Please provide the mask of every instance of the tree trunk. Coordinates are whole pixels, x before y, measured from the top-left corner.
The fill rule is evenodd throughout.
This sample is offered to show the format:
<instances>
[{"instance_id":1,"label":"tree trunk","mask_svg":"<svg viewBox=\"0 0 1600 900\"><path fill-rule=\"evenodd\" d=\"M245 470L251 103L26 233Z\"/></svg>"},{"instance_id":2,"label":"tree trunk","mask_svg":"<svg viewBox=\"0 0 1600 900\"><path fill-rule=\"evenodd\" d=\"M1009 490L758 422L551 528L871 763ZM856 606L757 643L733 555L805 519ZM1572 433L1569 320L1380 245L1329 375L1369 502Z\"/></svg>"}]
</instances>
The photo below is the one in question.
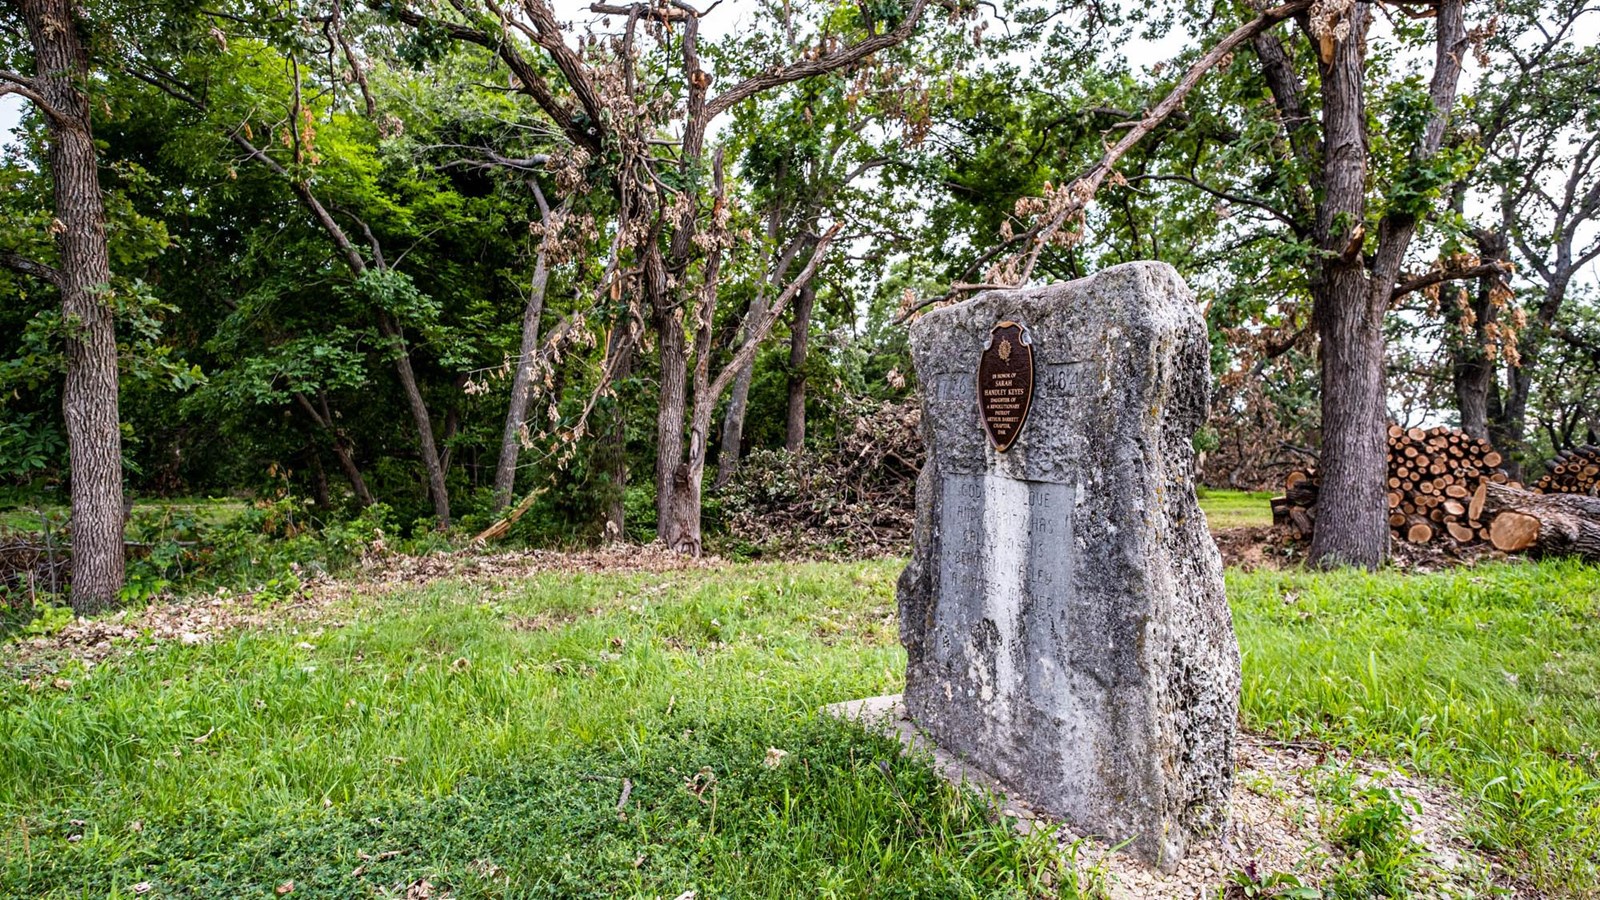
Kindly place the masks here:
<instances>
[{"instance_id":1,"label":"tree trunk","mask_svg":"<svg viewBox=\"0 0 1600 900\"><path fill-rule=\"evenodd\" d=\"M666 319L657 323L660 364L660 397L657 416L656 505L658 520L658 533L665 538L676 508L673 503L674 477L683 455L683 425L686 407L686 386L687 366L685 341L682 325L669 315L657 317Z\"/></svg>"},{"instance_id":2,"label":"tree trunk","mask_svg":"<svg viewBox=\"0 0 1600 900\"><path fill-rule=\"evenodd\" d=\"M658 538L671 545L670 535L676 513L674 502L675 475L683 458L683 436L687 398L687 351L684 322L680 318L667 284L667 273L659 251L652 249L646 252L644 283L652 311L652 325L658 336L659 376L659 398L657 412L655 475Z\"/></svg>"},{"instance_id":3,"label":"tree trunk","mask_svg":"<svg viewBox=\"0 0 1600 900\"><path fill-rule=\"evenodd\" d=\"M701 526L702 494L705 454L705 434L691 431L689 458L678 466L673 473L673 487L671 506L665 526L660 530L661 538L668 548L676 552L693 556L700 556L703 548Z\"/></svg>"},{"instance_id":4,"label":"tree trunk","mask_svg":"<svg viewBox=\"0 0 1600 900\"><path fill-rule=\"evenodd\" d=\"M611 372L613 400L608 422L602 425L601 465L611 484L603 503L603 534L608 541L622 541L626 539L625 505L628 476L626 410L620 385L632 375L633 345L620 325L614 331L606 353L614 357L607 369Z\"/></svg>"},{"instance_id":5,"label":"tree trunk","mask_svg":"<svg viewBox=\"0 0 1600 900\"><path fill-rule=\"evenodd\" d=\"M1320 340L1323 494L1309 557L1318 565L1378 568L1387 554L1389 534L1385 493L1386 453L1383 320L1389 285L1370 285L1361 256L1368 156L1364 102L1365 36L1369 19L1366 7L1358 5L1345 14L1350 26L1349 37L1337 43L1330 63L1320 66L1323 80L1323 200L1318 209L1316 232L1324 257L1311 272L1313 318ZM1385 302L1375 304L1372 299L1381 293Z\"/></svg>"},{"instance_id":6,"label":"tree trunk","mask_svg":"<svg viewBox=\"0 0 1600 900\"><path fill-rule=\"evenodd\" d=\"M429 492L433 503L437 524L440 529L448 528L450 521L450 506L444 468L441 462L431 424L431 418L414 373L408 349L398 326L387 312L379 312L380 331L394 343L394 363L403 388L419 439L419 447L427 472Z\"/></svg>"},{"instance_id":7,"label":"tree trunk","mask_svg":"<svg viewBox=\"0 0 1600 900\"><path fill-rule=\"evenodd\" d=\"M1501 276L1484 276L1480 280L1476 296L1470 306L1472 322L1470 327L1464 323L1464 312L1444 303L1449 323L1455 330L1450 339L1453 383L1462 430L1471 436L1486 440L1490 439L1489 419L1490 393L1496 390L1495 379L1496 367L1488 352L1489 329L1498 319L1498 309L1492 299ZM1479 257L1486 260L1509 260L1509 240L1503 232L1485 229L1477 233Z\"/></svg>"},{"instance_id":8,"label":"tree trunk","mask_svg":"<svg viewBox=\"0 0 1600 900\"><path fill-rule=\"evenodd\" d=\"M1568 287L1570 274L1555 273L1555 277L1546 286L1545 295L1541 300L1533 321L1520 337L1518 346L1519 366L1508 366L1509 384L1497 430L1504 434L1507 446L1502 448L1508 458L1507 472L1520 479L1527 434L1526 414L1532 388L1532 376L1563 303Z\"/></svg>"},{"instance_id":9,"label":"tree trunk","mask_svg":"<svg viewBox=\"0 0 1600 900\"><path fill-rule=\"evenodd\" d=\"M1365 229L1368 147L1363 91L1367 32L1373 15L1368 5L1354 4L1342 14L1350 29L1320 65L1324 98L1322 192L1315 232L1323 257L1312 272L1313 317L1321 340L1323 498L1310 551L1311 560L1322 567L1353 565L1375 570L1387 556L1389 532L1386 492L1387 459L1384 319L1393 297L1403 260L1416 230L1416 214L1402 209L1391 210L1380 220L1372 262L1366 262ZM1433 110L1411 158L1419 162L1431 159L1442 145L1468 45L1461 0L1441 0L1436 9L1436 62L1428 93Z\"/></svg>"},{"instance_id":10,"label":"tree trunk","mask_svg":"<svg viewBox=\"0 0 1600 900\"><path fill-rule=\"evenodd\" d=\"M319 396L320 412L301 391L294 394L298 404L316 426L330 437L333 451L362 508L370 506L375 502L355 461L352 445L347 436L334 425L334 418L325 395Z\"/></svg>"},{"instance_id":11,"label":"tree trunk","mask_svg":"<svg viewBox=\"0 0 1600 900\"><path fill-rule=\"evenodd\" d=\"M124 533L117 353L113 314L101 297L111 282L105 216L99 182L89 99L81 88L91 83L89 59L73 4L64 0L22 0L20 5L33 48L38 92L53 111L45 116L49 131L48 157L53 181L62 310L67 329L63 409L68 439L71 484L72 608L80 615L101 611L114 603L124 582Z\"/></svg>"},{"instance_id":12,"label":"tree trunk","mask_svg":"<svg viewBox=\"0 0 1600 900\"><path fill-rule=\"evenodd\" d=\"M335 438L333 450L342 470L350 482L359 504L363 508L373 505L375 501L354 458L352 450L347 441Z\"/></svg>"},{"instance_id":13,"label":"tree trunk","mask_svg":"<svg viewBox=\"0 0 1600 900\"><path fill-rule=\"evenodd\" d=\"M1321 339L1322 429L1321 468L1324 484L1310 556L1324 567L1350 565L1373 569L1381 565L1388 552L1389 527L1385 485L1387 461L1382 312L1369 309L1365 277L1359 272L1346 272L1317 294L1314 313Z\"/></svg>"},{"instance_id":14,"label":"tree trunk","mask_svg":"<svg viewBox=\"0 0 1600 900\"><path fill-rule=\"evenodd\" d=\"M317 508L321 510L328 510L331 506L331 498L327 476L321 460L319 449L314 440L307 452L309 459L312 476L312 484L313 500Z\"/></svg>"},{"instance_id":15,"label":"tree trunk","mask_svg":"<svg viewBox=\"0 0 1600 900\"><path fill-rule=\"evenodd\" d=\"M791 342L788 369L788 401L785 436L786 451L796 453L804 449L806 429L806 402L807 386L805 368L807 358L810 323L815 300L815 286L809 282L796 299L791 330Z\"/></svg>"},{"instance_id":16,"label":"tree trunk","mask_svg":"<svg viewBox=\"0 0 1600 900\"><path fill-rule=\"evenodd\" d=\"M508 505L514 493L517 464L522 444L527 409L531 396L531 383L536 370L540 343L540 326L549 276L547 247L548 233L552 223L548 207L535 182L532 186L539 204L546 232L538 250L522 323L522 333L517 366L513 379L494 485L493 508L497 513Z\"/></svg>"},{"instance_id":17,"label":"tree trunk","mask_svg":"<svg viewBox=\"0 0 1600 900\"><path fill-rule=\"evenodd\" d=\"M456 393L447 407L445 419L439 443L444 447L440 452L440 466L447 476L452 466L453 450L452 443L459 431L462 413L460 400L470 379L470 374L462 373L457 376L454 383Z\"/></svg>"},{"instance_id":18,"label":"tree trunk","mask_svg":"<svg viewBox=\"0 0 1600 900\"><path fill-rule=\"evenodd\" d=\"M737 374L725 419L718 461L718 474L713 486L720 488L728 482L736 471L743 444L743 429L748 409L748 392L753 376L755 361L753 357ZM741 332L741 341L745 337L750 323L761 320L767 309L766 290L782 283L787 271L803 242L797 237L775 263L752 304L746 319L745 330ZM775 247L782 223L784 206L775 202L768 211L766 232L769 246ZM781 181L787 171L787 164L780 159L777 178Z\"/></svg>"}]
</instances>

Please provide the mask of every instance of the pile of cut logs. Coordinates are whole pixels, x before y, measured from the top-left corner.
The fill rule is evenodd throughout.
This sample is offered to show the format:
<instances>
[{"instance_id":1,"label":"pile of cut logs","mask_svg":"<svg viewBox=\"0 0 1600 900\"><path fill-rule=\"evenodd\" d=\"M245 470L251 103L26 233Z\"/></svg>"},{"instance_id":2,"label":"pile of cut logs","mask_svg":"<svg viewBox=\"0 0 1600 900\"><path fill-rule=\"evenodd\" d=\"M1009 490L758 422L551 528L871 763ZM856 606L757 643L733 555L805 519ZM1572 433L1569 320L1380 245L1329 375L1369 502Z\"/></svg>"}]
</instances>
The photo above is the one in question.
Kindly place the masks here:
<instances>
[{"instance_id":1,"label":"pile of cut logs","mask_svg":"<svg viewBox=\"0 0 1600 900\"><path fill-rule=\"evenodd\" d=\"M1390 527L1397 539L1424 545L1444 538L1466 546L1492 539L1493 525L1484 512L1489 484L1520 488L1500 467L1503 458L1487 442L1451 428L1407 429L1392 424L1388 431L1387 501ZM1285 482L1285 496L1272 500L1274 523L1290 527L1301 538L1309 537L1314 529L1320 480L1315 468L1290 473Z\"/></svg>"},{"instance_id":2,"label":"pile of cut logs","mask_svg":"<svg viewBox=\"0 0 1600 900\"><path fill-rule=\"evenodd\" d=\"M1563 453L1546 465L1550 472L1529 491L1499 468L1503 458L1486 442L1450 428L1405 429L1393 424L1388 431L1388 493L1389 523L1396 538L1414 544L1474 545L1486 542L1502 552L1532 551L1540 554L1574 556L1600 563L1600 447L1588 445ZM1310 537L1315 525L1320 479L1314 469L1289 473L1284 496L1271 500L1275 525L1287 526L1301 538Z\"/></svg>"},{"instance_id":3,"label":"pile of cut logs","mask_svg":"<svg viewBox=\"0 0 1600 900\"><path fill-rule=\"evenodd\" d=\"M1584 494L1595 496L1600 493L1600 446L1588 444L1558 453L1555 458L1544 463L1548 471L1533 486L1537 492L1547 494Z\"/></svg>"}]
</instances>

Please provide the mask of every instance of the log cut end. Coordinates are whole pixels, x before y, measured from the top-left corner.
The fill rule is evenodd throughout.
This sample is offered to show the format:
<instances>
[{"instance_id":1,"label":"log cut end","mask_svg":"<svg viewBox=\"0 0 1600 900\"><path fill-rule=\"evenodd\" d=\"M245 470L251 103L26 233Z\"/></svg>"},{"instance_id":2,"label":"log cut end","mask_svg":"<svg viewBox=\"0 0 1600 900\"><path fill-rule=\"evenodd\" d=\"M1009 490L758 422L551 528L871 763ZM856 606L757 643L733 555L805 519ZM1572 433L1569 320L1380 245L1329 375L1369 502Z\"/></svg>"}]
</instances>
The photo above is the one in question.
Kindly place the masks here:
<instances>
[{"instance_id":1,"label":"log cut end","mask_svg":"<svg viewBox=\"0 0 1600 900\"><path fill-rule=\"evenodd\" d=\"M1490 526L1490 541L1496 549L1506 552L1515 552L1522 551L1534 546L1538 539L1540 528L1540 520L1533 516L1513 511L1506 511L1496 516Z\"/></svg>"}]
</instances>

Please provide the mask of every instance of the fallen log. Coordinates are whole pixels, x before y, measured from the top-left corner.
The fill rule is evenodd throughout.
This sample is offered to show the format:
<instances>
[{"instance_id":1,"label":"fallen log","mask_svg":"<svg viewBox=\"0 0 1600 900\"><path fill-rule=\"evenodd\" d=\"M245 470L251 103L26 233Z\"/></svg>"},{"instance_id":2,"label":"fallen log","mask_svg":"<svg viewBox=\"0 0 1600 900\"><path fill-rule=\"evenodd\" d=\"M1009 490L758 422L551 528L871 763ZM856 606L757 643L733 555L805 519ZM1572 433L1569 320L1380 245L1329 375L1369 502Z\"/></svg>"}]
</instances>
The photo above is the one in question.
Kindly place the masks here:
<instances>
[{"instance_id":1,"label":"fallen log","mask_svg":"<svg viewBox=\"0 0 1600 900\"><path fill-rule=\"evenodd\" d=\"M1577 494L1540 494L1495 483L1488 483L1484 500L1484 516L1490 521L1490 539L1496 548L1508 552L1531 550L1544 555L1575 556L1586 561L1600 562L1600 498Z\"/></svg>"}]
</instances>

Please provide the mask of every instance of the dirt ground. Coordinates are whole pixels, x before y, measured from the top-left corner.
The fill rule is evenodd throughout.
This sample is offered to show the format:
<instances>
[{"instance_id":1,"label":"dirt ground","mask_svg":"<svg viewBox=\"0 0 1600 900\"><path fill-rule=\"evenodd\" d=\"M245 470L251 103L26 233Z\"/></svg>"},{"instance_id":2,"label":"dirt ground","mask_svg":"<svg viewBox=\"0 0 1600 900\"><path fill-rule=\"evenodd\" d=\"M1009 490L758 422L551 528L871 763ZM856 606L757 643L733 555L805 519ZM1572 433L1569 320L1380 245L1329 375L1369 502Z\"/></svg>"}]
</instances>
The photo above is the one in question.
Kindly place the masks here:
<instances>
[{"instance_id":1,"label":"dirt ground","mask_svg":"<svg viewBox=\"0 0 1600 900\"><path fill-rule=\"evenodd\" d=\"M1498 863L1477 853L1464 834L1466 802L1449 787L1417 778L1394 766L1352 757L1348 752L1310 742L1277 740L1249 733L1239 734L1229 820L1221 835L1194 843L1176 872L1165 874L1097 839L1077 835L1063 823L1006 794L1004 786L983 771L935 746L907 717L899 694L828 706L824 711L898 738L909 752L930 752L935 766L947 780L990 793L1001 812L1014 818L1020 831L1055 825L1057 840L1074 855L1082 885L1098 885L1111 900L1211 900L1241 871L1263 879L1275 873L1291 873L1309 885L1323 881L1344 861L1329 835L1343 815L1329 795L1331 780L1340 773L1351 777L1349 790L1386 789L1406 806L1427 896L1474 896L1488 885L1508 898L1539 896L1511 880ZM1241 886L1224 897L1271 896L1244 893Z\"/></svg>"},{"instance_id":2,"label":"dirt ground","mask_svg":"<svg viewBox=\"0 0 1600 900\"><path fill-rule=\"evenodd\" d=\"M1295 538L1287 529L1274 526L1251 526L1215 530L1213 535L1226 566L1245 571L1292 568L1304 563L1309 542ZM1395 540L1391 546L1391 565L1403 571L1428 572L1473 565L1483 561L1508 559L1507 555L1487 545L1467 547L1448 542L1431 545L1417 545Z\"/></svg>"}]
</instances>

